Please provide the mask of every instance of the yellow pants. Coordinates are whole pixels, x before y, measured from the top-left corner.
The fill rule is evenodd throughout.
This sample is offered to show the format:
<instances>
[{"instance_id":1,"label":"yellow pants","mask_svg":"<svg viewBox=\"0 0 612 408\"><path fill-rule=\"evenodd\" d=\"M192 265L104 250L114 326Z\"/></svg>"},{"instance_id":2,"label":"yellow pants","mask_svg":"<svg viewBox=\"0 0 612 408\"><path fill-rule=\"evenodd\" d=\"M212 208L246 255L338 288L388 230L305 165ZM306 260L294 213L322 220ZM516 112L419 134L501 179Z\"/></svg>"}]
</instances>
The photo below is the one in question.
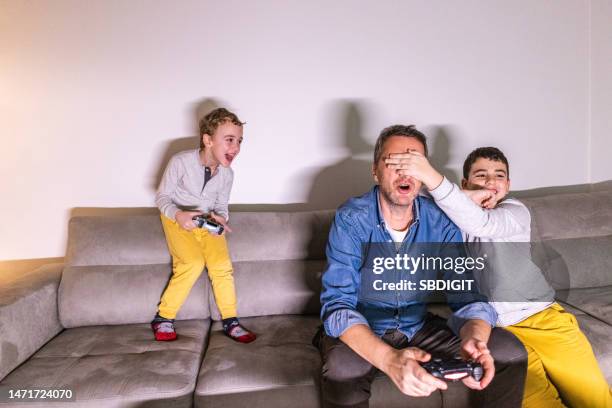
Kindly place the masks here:
<instances>
[{"instance_id":1,"label":"yellow pants","mask_svg":"<svg viewBox=\"0 0 612 408\"><path fill-rule=\"evenodd\" d=\"M574 315L565 311L561 306L556 303L548 308L519 323L505 328L518 337L528 351L528 366L523 403L524 408L551 408L568 406L574 408L605 408L612 407L612 396L610 388L599 367L589 342L580 329Z\"/></svg>"},{"instance_id":2,"label":"yellow pants","mask_svg":"<svg viewBox=\"0 0 612 408\"><path fill-rule=\"evenodd\" d=\"M162 223L169 249L172 256L173 272L171 279L161 298L159 309L159 315L165 318L173 319L186 299L191 289L203 271L206 266L211 283L216 302L223 319L232 317L236 317L236 298L233 275L233 269L225 237L211 234L207 230L199 228L189 231L183 229L173 220L161 215Z\"/></svg>"}]
</instances>

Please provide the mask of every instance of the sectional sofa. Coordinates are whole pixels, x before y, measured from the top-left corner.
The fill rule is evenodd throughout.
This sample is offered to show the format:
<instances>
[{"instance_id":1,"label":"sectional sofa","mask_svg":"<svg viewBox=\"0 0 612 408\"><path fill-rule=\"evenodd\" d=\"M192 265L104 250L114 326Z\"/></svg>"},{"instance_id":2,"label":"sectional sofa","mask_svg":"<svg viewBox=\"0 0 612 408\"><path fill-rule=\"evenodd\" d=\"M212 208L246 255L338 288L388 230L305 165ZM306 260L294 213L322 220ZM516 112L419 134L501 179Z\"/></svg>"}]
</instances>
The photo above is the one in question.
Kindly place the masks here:
<instances>
[{"instance_id":1,"label":"sectional sofa","mask_svg":"<svg viewBox=\"0 0 612 408\"><path fill-rule=\"evenodd\" d=\"M0 406L137 407L320 407L320 356L310 342L318 326L320 277L325 265L325 244L333 214L332 210L308 212L232 212L233 233L228 240L234 263L239 315L245 325L260 335L251 345L236 344L222 334L219 316L205 272L198 281L177 318L178 341L162 343L154 341L148 324L171 272L170 260L158 215L72 217L70 221L67 251L64 264L50 264L6 282L0 288L0 388L52 388L73 390L74 402L0 401ZM612 264L612 185L606 184L581 186L572 193L535 192L523 200L531 210L534 256L557 291L559 302L577 315L581 327L587 335L608 381L612 381ZM403 396L383 374L374 381L371 407L415 406L420 407L460 406L467 404L467 394L461 383L453 384L449 391L422 400ZM447 310L443 305L435 310L443 315Z\"/></svg>"}]
</instances>

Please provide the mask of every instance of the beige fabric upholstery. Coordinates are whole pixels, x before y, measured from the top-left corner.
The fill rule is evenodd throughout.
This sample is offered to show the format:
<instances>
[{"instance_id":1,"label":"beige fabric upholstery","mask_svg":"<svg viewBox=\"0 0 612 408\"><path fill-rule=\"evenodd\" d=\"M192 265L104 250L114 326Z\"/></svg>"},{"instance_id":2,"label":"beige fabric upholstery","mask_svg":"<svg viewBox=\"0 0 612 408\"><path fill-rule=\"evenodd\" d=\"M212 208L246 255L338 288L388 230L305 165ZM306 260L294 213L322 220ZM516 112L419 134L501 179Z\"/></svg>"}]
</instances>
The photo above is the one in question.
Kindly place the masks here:
<instances>
[{"instance_id":1,"label":"beige fabric upholstery","mask_svg":"<svg viewBox=\"0 0 612 408\"><path fill-rule=\"evenodd\" d=\"M145 215L133 216L89 216L73 217L69 223L69 235L66 259L66 264L70 266L111 265L137 265L170 264L170 258L159 215Z\"/></svg>"},{"instance_id":2,"label":"beige fabric upholstery","mask_svg":"<svg viewBox=\"0 0 612 408\"><path fill-rule=\"evenodd\" d=\"M222 334L220 322L214 323L211 331L209 344L198 379L195 395L195 407L232 407L243 406L246 400L249 407L276 407L287 406L304 408L318 406L319 392L315 385L319 378L320 360L318 350L310 343L320 322L317 317L297 316L286 315L245 318L240 321L259 336L255 342L246 345L235 342Z\"/></svg>"},{"instance_id":3,"label":"beige fabric upholstery","mask_svg":"<svg viewBox=\"0 0 612 408\"><path fill-rule=\"evenodd\" d=\"M541 240L577 238L584 237L593 237L612 234L612 191L600 191L591 193L561 194L526 199L522 200L530 210L532 219L532 230L535 225L539 234L537 238Z\"/></svg>"},{"instance_id":4,"label":"beige fabric upholstery","mask_svg":"<svg viewBox=\"0 0 612 408\"><path fill-rule=\"evenodd\" d=\"M76 396L76 402L64 403L66 407L190 407L198 370L203 354L209 328L210 320L177 321L178 340L173 342L155 342L148 324L113 326L82 327L66 330L45 346L29 360L0 382L0 386L71 388ZM18 406L47 406L47 404L32 404L18 404Z\"/></svg>"},{"instance_id":5,"label":"beige fabric upholstery","mask_svg":"<svg viewBox=\"0 0 612 408\"><path fill-rule=\"evenodd\" d=\"M58 318L57 303L57 292L63 264L50 264L11 280L0 282L0 380L20 364L26 360L62 329Z\"/></svg>"},{"instance_id":6,"label":"beige fabric upholstery","mask_svg":"<svg viewBox=\"0 0 612 408\"><path fill-rule=\"evenodd\" d=\"M263 213L247 212L231 214L230 223L234 231L228 238L228 244L233 262L248 261L306 259L325 259L325 247L330 226L334 215L334 211L328 210L324 211L294 212L269 212Z\"/></svg>"},{"instance_id":7,"label":"beige fabric upholstery","mask_svg":"<svg viewBox=\"0 0 612 408\"><path fill-rule=\"evenodd\" d=\"M259 335L256 342L246 345L235 343L222 334L219 322L215 322L208 338L209 316L216 320L219 316L205 270L178 316L177 324L178 342L155 343L148 323L171 273L171 262L158 215L74 218L70 222L66 267L57 290L61 265L50 266L0 287L0 379L0 385L72 387L77 393L77 400L71 407L172 407L176 406L221 407L319 407L320 356L310 342L319 324L320 276L325 267L325 246L334 211L305 212L231 213L231 224L235 232L228 236L238 297L238 312L244 325ZM571 189L573 193L559 194L552 190L523 200L532 213L533 257L557 289L564 306L576 315L609 382L612 378L612 288L612 183ZM373 382L371 407L402 407L409 403L421 407L439 407L443 403L468 404L461 384L452 385L450 392L409 402L384 375ZM445 305L430 305L430 310L449 312ZM53 338L62 328L60 321L69 328Z\"/></svg>"},{"instance_id":8,"label":"beige fabric upholstery","mask_svg":"<svg viewBox=\"0 0 612 408\"><path fill-rule=\"evenodd\" d=\"M59 291L59 311L62 324L67 328L94 325L130 324L150 322L154 316L162 293L172 273L170 265L90 266L70 266L65 269ZM192 289L184 305L177 316L178 319L204 319L209 317L208 301L209 281L205 271Z\"/></svg>"},{"instance_id":9,"label":"beige fabric upholstery","mask_svg":"<svg viewBox=\"0 0 612 408\"><path fill-rule=\"evenodd\" d=\"M59 291L59 313L62 324L68 328L93 325L129 324L151 322L161 295L171 276L172 272L169 254L159 216L151 215L137 216L110 216L76 217L71 219L69 227L68 253L66 258L67 266L63 274ZM206 319L210 315L208 305L209 281L205 271L192 290L177 318L182 319Z\"/></svg>"},{"instance_id":10,"label":"beige fabric upholstery","mask_svg":"<svg viewBox=\"0 0 612 408\"><path fill-rule=\"evenodd\" d=\"M287 314L318 314L320 309L321 274L325 267L326 261L313 261L283 260L285 261L234 262L234 273L238 303L238 316L242 317ZM211 287L209 295L211 315L214 320L220 320L220 316Z\"/></svg>"}]
</instances>

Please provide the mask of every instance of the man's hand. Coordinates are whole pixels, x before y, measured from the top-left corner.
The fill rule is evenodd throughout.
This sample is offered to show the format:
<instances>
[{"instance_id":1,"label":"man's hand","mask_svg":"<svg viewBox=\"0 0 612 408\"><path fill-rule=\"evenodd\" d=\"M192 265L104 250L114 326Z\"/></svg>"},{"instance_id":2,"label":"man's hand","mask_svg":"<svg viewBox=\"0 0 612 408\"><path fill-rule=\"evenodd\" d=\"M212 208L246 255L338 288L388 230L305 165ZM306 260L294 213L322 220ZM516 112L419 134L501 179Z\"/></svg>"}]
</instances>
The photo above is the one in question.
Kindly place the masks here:
<instances>
[{"instance_id":1,"label":"man's hand","mask_svg":"<svg viewBox=\"0 0 612 408\"><path fill-rule=\"evenodd\" d=\"M411 347L400 350L390 348L383 361L382 371L386 373L395 384L401 392L407 395L419 397L428 396L437 389L446 390L448 385L443 381L434 377L421 367L419 362L428 362L431 358L430 354L418 348Z\"/></svg>"},{"instance_id":2,"label":"man's hand","mask_svg":"<svg viewBox=\"0 0 612 408\"><path fill-rule=\"evenodd\" d=\"M223 226L224 228L223 232L219 235L223 235L227 232L231 234L232 230L229 226L226 219L222 216L215 213L211 211L210 213L210 217L216 222Z\"/></svg>"},{"instance_id":3,"label":"man's hand","mask_svg":"<svg viewBox=\"0 0 612 408\"><path fill-rule=\"evenodd\" d=\"M179 210L175 215L175 219L180 227L188 231L193 230L196 226L192 219L194 216L203 214L199 211L183 211Z\"/></svg>"},{"instance_id":4,"label":"man's hand","mask_svg":"<svg viewBox=\"0 0 612 408\"><path fill-rule=\"evenodd\" d=\"M495 198L495 193L489 190L485 189L479 189L477 190L462 190L462 192L468 196L474 203L481 207L486 209L490 209L494 208L497 204L497 200Z\"/></svg>"},{"instance_id":5,"label":"man's hand","mask_svg":"<svg viewBox=\"0 0 612 408\"><path fill-rule=\"evenodd\" d=\"M385 163L388 168L397 170L398 174L412 177L420 181L430 190L432 190L439 186L444 177L433 168L426 157L419 152L411 150L405 153L398 153L390 154L388 158L385 159Z\"/></svg>"},{"instance_id":6,"label":"man's hand","mask_svg":"<svg viewBox=\"0 0 612 408\"><path fill-rule=\"evenodd\" d=\"M489 324L481 320L470 320L463 325L460 332L461 342L461 357L467 360L473 360L481 364L483 368L484 375L480 382L476 381L473 377L469 376L462 380L467 387L477 390L481 390L487 387L493 379L495 372L494 360L487 346L487 342L491 331Z\"/></svg>"}]
</instances>

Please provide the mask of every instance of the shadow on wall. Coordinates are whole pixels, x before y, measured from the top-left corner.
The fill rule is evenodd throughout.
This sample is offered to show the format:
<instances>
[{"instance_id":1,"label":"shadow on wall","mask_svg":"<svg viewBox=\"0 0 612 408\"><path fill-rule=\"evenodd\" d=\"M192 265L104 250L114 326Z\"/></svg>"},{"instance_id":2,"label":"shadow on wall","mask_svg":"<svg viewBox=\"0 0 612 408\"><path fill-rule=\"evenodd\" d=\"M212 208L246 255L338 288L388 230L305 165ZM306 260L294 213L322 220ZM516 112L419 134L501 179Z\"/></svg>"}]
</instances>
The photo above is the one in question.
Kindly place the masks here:
<instances>
[{"instance_id":1,"label":"shadow on wall","mask_svg":"<svg viewBox=\"0 0 612 408\"><path fill-rule=\"evenodd\" d=\"M364 122L372 117L372 103L364 99L334 100L328 109L330 113L329 124L326 128L333 129L325 145L345 151L344 156L331 165L316 169L314 176L310 172L311 182L300 180L299 185L309 185L305 202L282 204L257 203L251 204L230 204L230 211L249 211L253 212L274 211L284 212L335 209L349 198L360 195L368 191L374 184L372 176L372 158L377 134L365 135ZM220 99L212 97L199 100L192 104L193 136L185 137L167 141L159 156L152 171L154 175L150 189L156 191L170 158L175 154L181 151L199 147L199 120L210 111L226 104ZM450 166L452 148L457 139L458 130L449 125L432 126L425 132L428 138L430 162L452 182L460 184L460 172ZM80 215L118 215L147 214L154 212L155 208L112 209L108 208L76 208L71 211L71 216ZM536 189L517 192L516 197L529 197L553 193L578 192L588 190L588 185ZM406 124L413 123L407 118Z\"/></svg>"},{"instance_id":2,"label":"shadow on wall","mask_svg":"<svg viewBox=\"0 0 612 408\"><path fill-rule=\"evenodd\" d=\"M339 100L333 102L329 108L331 119L329 129L337 129L328 136L326 146L330 146L344 151L344 156L330 165L316 169L314 175L299 177L297 182L293 182L294 185L311 184L306 196L306 201L302 203L280 204L237 204L229 206L231 211L302 211L326 209L335 209L348 199L366 193L374 184L372 169L374 143L379 133L367 135L364 130L364 123L371 117L372 105L365 100ZM455 170L449 167L451 147L451 142L454 138L452 128L448 126L435 126L427 132L431 163L453 182L460 182ZM311 176L311 183L303 180ZM391 126L392 122L384 125Z\"/></svg>"},{"instance_id":3,"label":"shadow on wall","mask_svg":"<svg viewBox=\"0 0 612 408\"><path fill-rule=\"evenodd\" d=\"M214 98L205 98L193 104L193 121L194 127L193 136L185 137L168 141L165 147L162 148L163 154L161 154L159 161L155 162L153 184L149 187L154 191L156 191L163 176L164 171L169 161L174 154L186 150L194 149L199 147L199 122L206 114L217 108L225 105Z\"/></svg>"},{"instance_id":4,"label":"shadow on wall","mask_svg":"<svg viewBox=\"0 0 612 408\"><path fill-rule=\"evenodd\" d=\"M447 179L456 184L460 184L460 178L455 170L449 166L451 157L451 140L456 138L451 127L442 125L433 127L431 131L426 133L428 145L430 164L442 174L447 177Z\"/></svg>"},{"instance_id":5,"label":"shadow on wall","mask_svg":"<svg viewBox=\"0 0 612 408\"><path fill-rule=\"evenodd\" d=\"M310 209L334 209L351 197L363 194L369 190L374 184L372 169L374 146L369 140L375 141L379 134L368 137L364 134L363 128L365 105L363 101L341 101L339 105L339 110L344 113L340 116L341 124L340 138L347 152L347 156L333 164L322 169L315 175L305 206ZM436 126L427 135L431 162L440 172L448 177L452 182L458 182L458 178L454 170L449 167L452 135L450 129L444 126ZM409 121L402 124L410 124ZM384 126L394 125L390 123Z\"/></svg>"},{"instance_id":6,"label":"shadow on wall","mask_svg":"<svg viewBox=\"0 0 612 408\"><path fill-rule=\"evenodd\" d=\"M345 149L346 155L334 163L321 169L314 177L307 195L306 206L311 209L332 209L336 208L350 197L360 195L368 191L373 186L372 169L372 156L374 149L374 145L366 139L363 128L365 105L364 101L348 100L337 101L331 111L339 112L338 116L339 126L330 126L339 130L335 136L341 148Z\"/></svg>"}]
</instances>

